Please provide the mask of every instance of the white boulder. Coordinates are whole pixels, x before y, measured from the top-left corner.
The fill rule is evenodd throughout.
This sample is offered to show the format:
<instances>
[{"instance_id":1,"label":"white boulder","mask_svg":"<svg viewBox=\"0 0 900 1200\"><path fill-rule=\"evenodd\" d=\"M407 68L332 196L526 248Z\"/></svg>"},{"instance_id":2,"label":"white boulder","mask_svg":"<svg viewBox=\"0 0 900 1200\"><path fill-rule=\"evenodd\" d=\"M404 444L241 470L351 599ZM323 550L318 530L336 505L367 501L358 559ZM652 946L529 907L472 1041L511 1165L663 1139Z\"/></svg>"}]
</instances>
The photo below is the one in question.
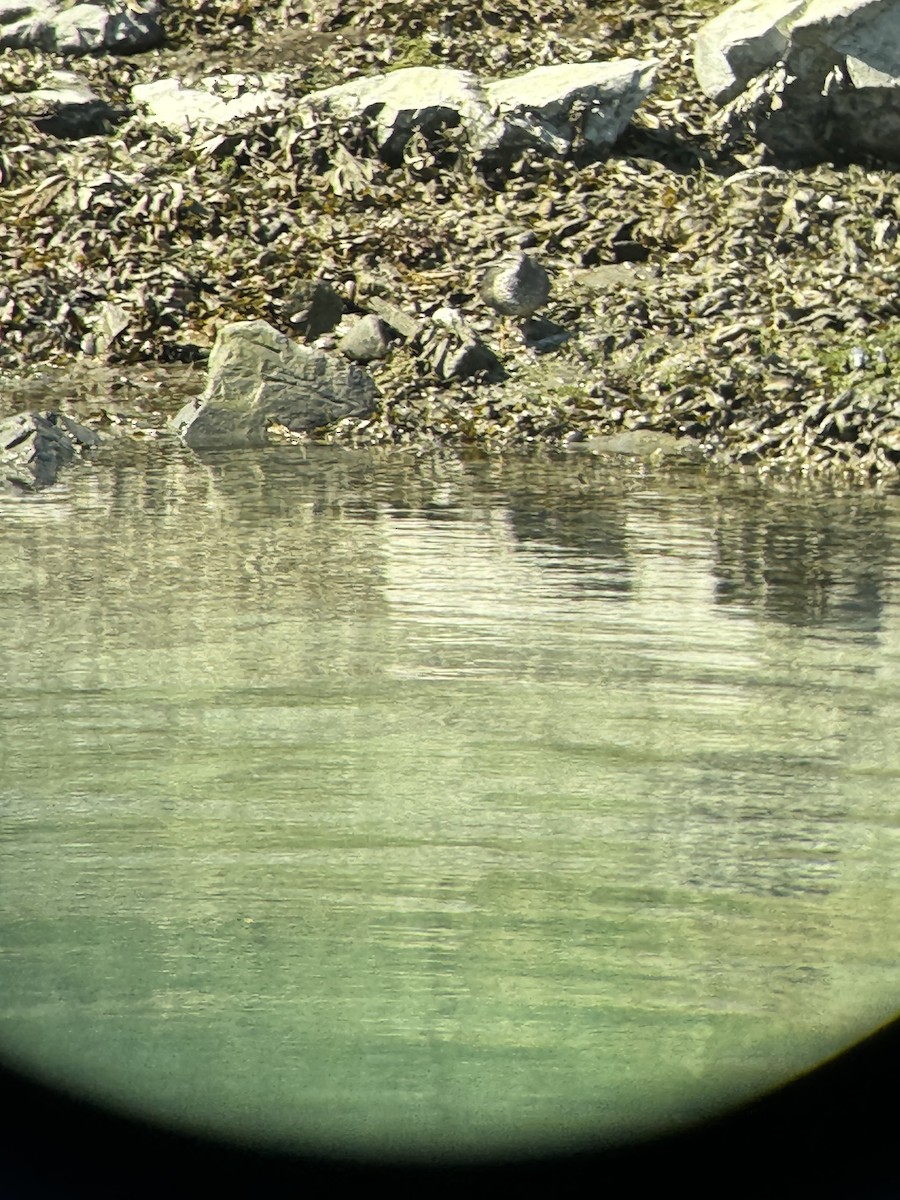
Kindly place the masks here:
<instances>
[{"instance_id":1,"label":"white boulder","mask_svg":"<svg viewBox=\"0 0 900 1200\"><path fill-rule=\"evenodd\" d=\"M154 123L188 134L226 126L245 117L268 112L280 112L288 102L284 93L285 76L278 73L265 73L260 75L228 74L205 77L196 87L186 87L175 77L164 78L145 84L135 85L132 89L132 99L136 106L142 108Z\"/></svg>"}]
</instances>

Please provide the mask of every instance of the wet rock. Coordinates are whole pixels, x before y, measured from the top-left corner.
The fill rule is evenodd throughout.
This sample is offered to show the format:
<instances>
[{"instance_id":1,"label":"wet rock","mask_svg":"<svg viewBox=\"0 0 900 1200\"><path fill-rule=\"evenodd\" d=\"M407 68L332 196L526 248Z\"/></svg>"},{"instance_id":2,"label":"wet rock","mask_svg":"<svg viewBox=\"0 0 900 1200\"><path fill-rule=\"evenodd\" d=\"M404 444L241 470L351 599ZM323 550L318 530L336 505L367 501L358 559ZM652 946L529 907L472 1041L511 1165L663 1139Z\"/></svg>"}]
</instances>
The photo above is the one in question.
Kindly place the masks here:
<instances>
[{"instance_id":1,"label":"wet rock","mask_svg":"<svg viewBox=\"0 0 900 1200\"><path fill-rule=\"evenodd\" d=\"M100 98L80 75L73 71L55 70L47 73L47 86L24 92L17 92L0 95L0 108L29 118L38 129L59 138L80 138L105 133L111 125L117 122L121 114Z\"/></svg>"},{"instance_id":2,"label":"wet rock","mask_svg":"<svg viewBox=\"0 0 900 1200\"><path fill-rule=\"evenodd\" d=\"M695 71L702 90L718 103L730 105L724 116L778 153L809 161L821 161L838 152L850 155L870 154L900 162L900 0L764 0L741 0L701 28L695 40Z\"/></svg>"},{"instance_id":3,"label":"wet rock","mask_svg":"<svg viewBox=\"0 0 900 1200\"><path fill-rule=\"evenodd\" d=\"M691 438L678 438L668 433L647 429L636 429L606 436L592 437L570 443L572 449L597 454L607 454L631 456L646 459L683 459L693 462L702 461L703 456L697 444Z\"/></svg>"},{"instance_id":4,"label":"wet rock","mask_svg":"<svg viewBox=\"0 0 900 1200\"><path fill-rule=\"evenodd\" d=\"M375 386L367 374L357 365L348 366L322 351L296 343L264 321L235 322L221 328L210 356L206 387L201 397L188 402L172 420L173 429L193 448L232 448L265 445L267 428L275 423L295 432L313 431L348 416L365 416L374 406Z\"/></svg>"},{"instance_id":5,"label":"wet rock","mask_svg":"<svg viewBox=\"0 0 900 1200\"><path fill-rule=\"evenodd\" d=\"M389 329L383 320L374 314L366 314L355 323L339 342L339 349L348 358L357 362L369 362L384 358L390 353Z\"/></svg>"},{"instance_id":6,"label":"wet rock","mask_svg":"<svg viewBox=\"0 0 900 1200\"><path fill-rule=\"evenodd\" d=\"M34 0L30 3L13 0L0 0L0 48L39 50L74 56L103 51L124 54L150 49L161 42L164 33L159 22L160 5L156 0L122 3L115 0L96 0L71 6L46 0Z\"/></svg>"},{"instance_id":7,"label":"wet rock","mask_svg":"<svg viewBox=\"0 0 900 1200\"><path fill-rule=\"evenodd\" d=\"M99 444L99 435L84 427L59 411L20 413L0 421L0 475L7 487L16 490L33 491L54 484L61 468L72 463L83 451Z\"/></svg>"}]
</instances>

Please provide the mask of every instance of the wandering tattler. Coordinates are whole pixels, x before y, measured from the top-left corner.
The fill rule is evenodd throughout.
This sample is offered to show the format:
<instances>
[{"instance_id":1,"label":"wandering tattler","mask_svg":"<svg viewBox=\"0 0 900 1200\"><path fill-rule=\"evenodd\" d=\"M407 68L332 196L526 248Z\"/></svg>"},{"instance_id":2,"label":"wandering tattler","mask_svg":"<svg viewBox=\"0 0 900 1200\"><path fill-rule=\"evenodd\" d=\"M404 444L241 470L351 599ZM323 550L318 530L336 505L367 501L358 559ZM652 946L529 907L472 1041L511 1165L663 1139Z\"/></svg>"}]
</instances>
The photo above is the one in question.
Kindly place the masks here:
<instances>
[{"instance_id":1,"label":"wandering tattler","mask_svg":"<svg viewBox=\"0 0 900 1200\"><path fill-rule=\"evenodd\" d=\"M550 279L544 267L520 250L501 258L486 271L480 289L481 298L502 316L530 317L547 302L550 291Z\"/></svg>"}]
</instances>

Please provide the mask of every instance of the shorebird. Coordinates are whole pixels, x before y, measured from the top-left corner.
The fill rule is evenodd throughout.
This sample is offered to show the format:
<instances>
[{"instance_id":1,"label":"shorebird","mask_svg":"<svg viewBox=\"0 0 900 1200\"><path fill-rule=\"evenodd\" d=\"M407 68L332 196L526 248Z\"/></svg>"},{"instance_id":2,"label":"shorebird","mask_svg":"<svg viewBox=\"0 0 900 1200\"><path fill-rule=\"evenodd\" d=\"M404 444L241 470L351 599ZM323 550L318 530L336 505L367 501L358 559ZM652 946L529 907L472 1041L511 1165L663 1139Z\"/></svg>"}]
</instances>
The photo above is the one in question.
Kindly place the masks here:
<instances>
[{"instance_id":1,"label":"shorebird","mask_svg":"<svg viewBox=\"0 0 900 1200\"><path fill-rule=\"evenodd\" d=\"M520 250L501 258L485 272L480 290L481 298L500 315L529 318L548 301L550 290L550 279L543 266Z\"/></svg>"}]
</instances>

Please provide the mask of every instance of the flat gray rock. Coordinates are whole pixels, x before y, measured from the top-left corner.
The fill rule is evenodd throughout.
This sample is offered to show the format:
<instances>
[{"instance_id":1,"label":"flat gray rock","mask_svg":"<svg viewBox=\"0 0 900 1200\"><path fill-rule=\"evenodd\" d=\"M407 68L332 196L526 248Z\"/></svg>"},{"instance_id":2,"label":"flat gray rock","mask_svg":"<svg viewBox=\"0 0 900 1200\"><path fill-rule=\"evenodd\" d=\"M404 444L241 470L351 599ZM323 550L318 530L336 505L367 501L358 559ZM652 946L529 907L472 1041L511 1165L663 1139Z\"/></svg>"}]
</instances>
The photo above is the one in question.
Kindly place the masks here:
<instances>
[{"instance_id":1,"label":"flat gray rock","mask_svg":"<svg viewBox=\"0 0 900 1200\"><path fill-rule=\"evenodd\" d=\"M206 389L200 398L189 401L172 420L172 427L191 448L233 448L265 445L269 425L278 424L296 432L312 431L349 416L364 416L373 409L376 392L373 381L360 367L311 347L293 341L263 320L230 323L220 330L209 359Z\"/></svg>"}]
</instances>

